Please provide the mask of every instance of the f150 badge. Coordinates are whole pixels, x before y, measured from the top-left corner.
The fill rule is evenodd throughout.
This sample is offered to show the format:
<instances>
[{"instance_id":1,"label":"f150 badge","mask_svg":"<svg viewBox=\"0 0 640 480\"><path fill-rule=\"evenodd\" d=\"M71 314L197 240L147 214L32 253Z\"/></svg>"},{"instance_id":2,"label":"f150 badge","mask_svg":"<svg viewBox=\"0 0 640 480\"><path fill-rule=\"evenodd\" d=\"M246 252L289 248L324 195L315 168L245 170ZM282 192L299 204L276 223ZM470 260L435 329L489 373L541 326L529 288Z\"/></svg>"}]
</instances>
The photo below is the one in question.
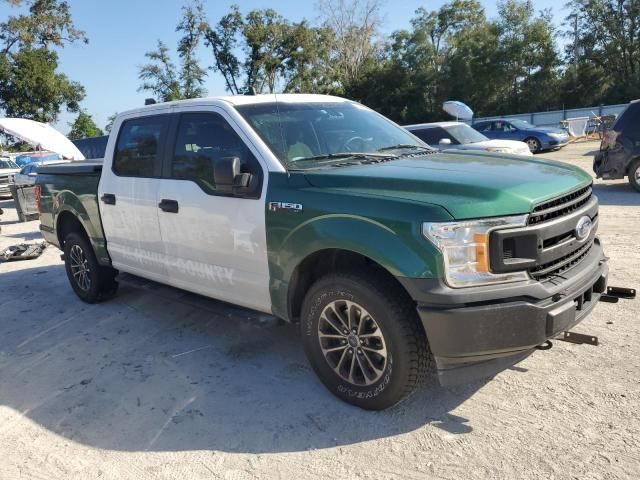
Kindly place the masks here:
<instances>
[{"instance_id":1,"label":"f150 badge","mask_svg":"<svg viewBox=\"0 0 640 480\"><path fill-rule=\"evenodd\" d=\"M303 205L298 203L282 202L269 202L269 211L275 212L282 211L288 211L294 213L302 213L303 209Z\"/></svg>"}]
</instances>

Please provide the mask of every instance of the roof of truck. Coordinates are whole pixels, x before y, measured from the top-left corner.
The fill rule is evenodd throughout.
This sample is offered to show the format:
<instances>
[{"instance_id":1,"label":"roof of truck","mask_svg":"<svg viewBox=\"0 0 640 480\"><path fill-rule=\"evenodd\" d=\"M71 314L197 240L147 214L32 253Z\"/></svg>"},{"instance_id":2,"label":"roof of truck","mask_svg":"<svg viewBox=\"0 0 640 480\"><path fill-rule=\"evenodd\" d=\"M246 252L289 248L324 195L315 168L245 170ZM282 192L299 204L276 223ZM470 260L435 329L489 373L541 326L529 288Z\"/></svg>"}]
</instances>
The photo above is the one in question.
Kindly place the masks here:
<instances>
[{"instance_id":1,"label":"roof of truck","mask_svg":"<svg viewBox=\"0 0 640 480\"><path fill-rule=\"evenodd\" d=\"M225 102L235 106L275 102L288 103L352 102L350 100L335 96L315 94L260 94L256 95L234 95L207 97L184 100L180 100L143 106L121 113L126 114L138 112L159 107L174 106L215 104L221 102Z\"/></svg>"}]
</instances>

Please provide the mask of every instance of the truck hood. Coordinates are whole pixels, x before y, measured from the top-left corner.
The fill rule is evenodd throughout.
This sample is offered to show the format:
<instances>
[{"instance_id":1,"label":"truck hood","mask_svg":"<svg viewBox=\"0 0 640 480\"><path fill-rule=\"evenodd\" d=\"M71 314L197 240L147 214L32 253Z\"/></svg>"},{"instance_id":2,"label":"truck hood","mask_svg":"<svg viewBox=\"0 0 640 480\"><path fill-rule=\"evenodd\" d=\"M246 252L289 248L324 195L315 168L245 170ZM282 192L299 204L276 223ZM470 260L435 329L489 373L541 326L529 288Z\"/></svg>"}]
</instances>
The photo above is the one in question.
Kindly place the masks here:
<instances>
[{"instance_id":1,"label":"truck hood","mask_svg":"<svg viewBox=\"0 0 640 480\"><path fill-rule=\"evenodd\" d=\"M363 195L372 197L401 199L411 202L438 205L444 208L456 219L464 219L522 214L530 212L535 204L545 201L590 184L592 180L591 176L579 168L559 162L541 160L520 156L487 154L479 152L460 152L455 154L441 153L389 161L384 163L338 167L306 171L304 176L312 186L357 195Z\"/></svg>"}]
</instances>

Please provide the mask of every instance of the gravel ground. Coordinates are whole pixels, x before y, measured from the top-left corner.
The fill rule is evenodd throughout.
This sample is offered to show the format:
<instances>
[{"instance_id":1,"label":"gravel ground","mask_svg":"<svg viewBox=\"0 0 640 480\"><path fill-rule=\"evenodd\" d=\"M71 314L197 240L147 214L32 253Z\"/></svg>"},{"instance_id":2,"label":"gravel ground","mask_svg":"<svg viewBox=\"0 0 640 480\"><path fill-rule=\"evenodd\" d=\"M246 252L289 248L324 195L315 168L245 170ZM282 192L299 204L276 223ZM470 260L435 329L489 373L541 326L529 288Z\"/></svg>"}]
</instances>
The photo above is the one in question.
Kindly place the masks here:
<instances>
[{"instance_id":1,"label":"gravel ground","mask_svg":"<svg viewBox=\"0 0 640 480\"><path fill-rule=\"evenodd\" d=\"M600 305L576 330L599 336L600 347L556 342L550 351L538 352L490 381L452 388L440 388L433 380L405 403L384 412L366 412L338 401L325 390L307 366L296 329L255 313L131 277L124 278L118 297L99 306L80 303L69 288L58 249L51 247L36 261L0 265L0 479L92 479L276 478L475 479L640 479L640 301ZM610 284L639 287L640 196L624 182L596 182L595 189L602 203L600 232L610 259ZM11 201L3 201L0 248L22 241L40 239L37 222L17 223ZM566 160L589 171L595 142L571 144L562 150L536 157Z\"/></svg>"}]
</instances>

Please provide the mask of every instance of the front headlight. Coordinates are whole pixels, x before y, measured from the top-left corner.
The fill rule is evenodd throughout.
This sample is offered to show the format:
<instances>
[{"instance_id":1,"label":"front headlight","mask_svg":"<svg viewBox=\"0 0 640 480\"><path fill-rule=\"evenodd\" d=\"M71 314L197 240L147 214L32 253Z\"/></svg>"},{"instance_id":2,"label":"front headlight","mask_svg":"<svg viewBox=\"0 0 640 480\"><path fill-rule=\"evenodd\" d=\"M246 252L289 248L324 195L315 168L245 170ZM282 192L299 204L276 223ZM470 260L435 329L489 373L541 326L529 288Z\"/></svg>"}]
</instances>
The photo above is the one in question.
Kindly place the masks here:
<instances>
[{"instance_id":1,"label":"front headlight","mask_svg":"<svg viewBox=\"0 0 640 480\"><path fill-rule=\"evenodd\" d=\"M506 228L522 227L526 225L527 215L509 217L453 222L423 223L422 228L423 235L438 248L444 257L445 278L448 285L455 288L526 280L530 278L526 271L495 274L490 272L489 258L489 235L491 231Z\"/></svg>"},{"instance_id":2,"label":"front headlight","mask_svg":"<svg viewBox=\"0 0 640 480\"><path fill-rule=\"evenodd\" d=\"M549 133L548 135L553 138L556 139L563 139L565 136L565 134L555 133Z\"/></svg>"}]
</instances>

